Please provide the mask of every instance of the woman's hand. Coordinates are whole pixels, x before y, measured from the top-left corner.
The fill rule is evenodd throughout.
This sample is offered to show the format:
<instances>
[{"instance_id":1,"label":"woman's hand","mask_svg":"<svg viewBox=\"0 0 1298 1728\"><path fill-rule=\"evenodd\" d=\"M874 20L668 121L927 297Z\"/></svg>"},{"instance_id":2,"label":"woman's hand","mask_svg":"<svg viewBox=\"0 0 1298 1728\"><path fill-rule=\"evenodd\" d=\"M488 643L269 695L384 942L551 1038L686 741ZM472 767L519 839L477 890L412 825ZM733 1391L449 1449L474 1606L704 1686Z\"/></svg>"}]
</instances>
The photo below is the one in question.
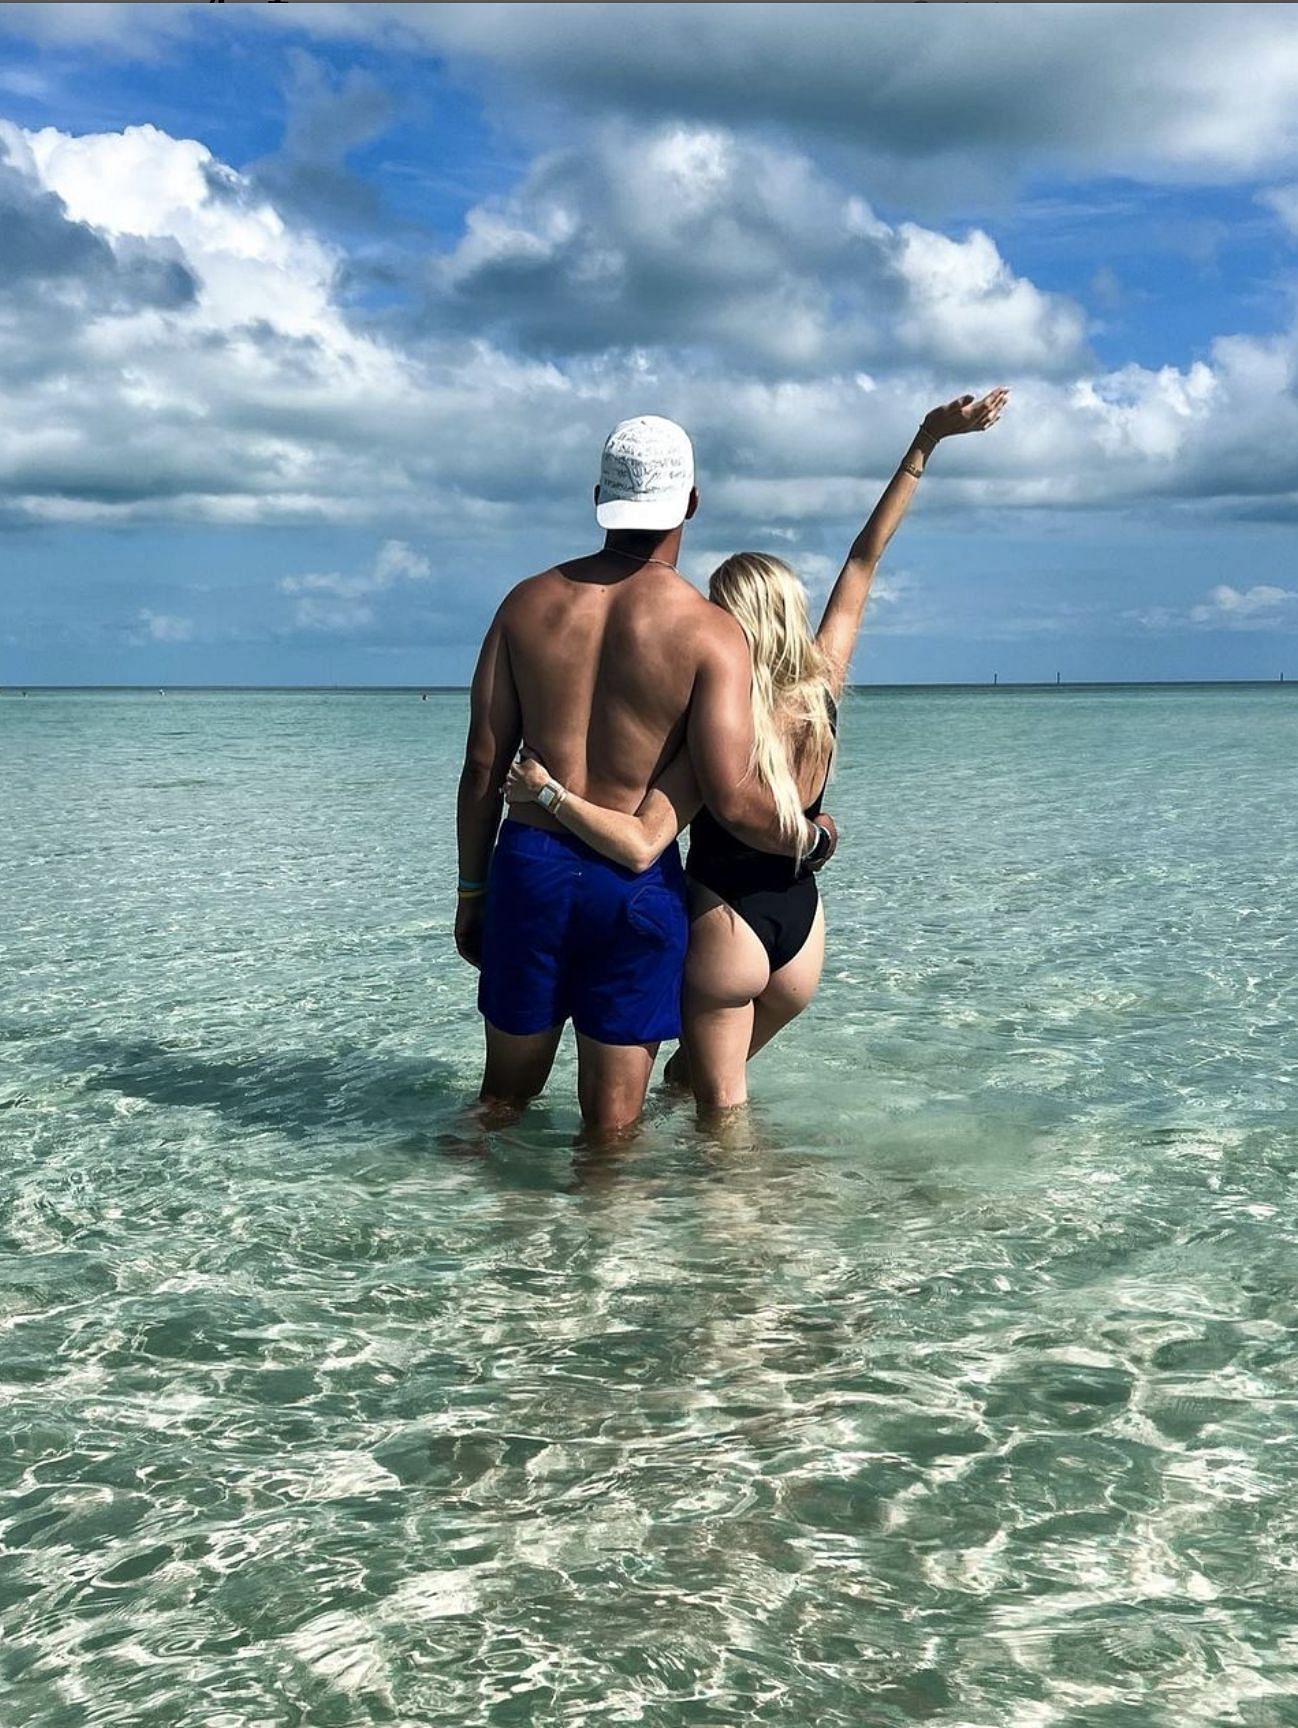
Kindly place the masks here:
<instances>
[{"instance_id":1,"label":"woman's hand","mask_svg":"<svg viewBox=\"0 0 1298 1728\"><path fill-rule=\"evenodd\" d=\"M1009 389L1001 386L978 399L966 394L930 411L923 420L922 429L934 441L958 434L985 430L996 423L1008 400Z\"/></svg>"},{"instance_id":2,"label":"woman's hand","mask_svg":"<svg viewBox=\"0 0 1298 1728\"><path fill-rule=\"evenodd\" d=\"M549 773L538 757L526 751L511 765L505 784L505 794L508 804L513 805L535 801L536 795L550 780Z\"/></svg>"},{"instance_id":3,"label":"woman's hand","mask_svg":"<svg viewBox=\"0 0 1298 1728\"><path fill-rule=\"evenodd\" d=\"M808 865L811 870L818 873L833 857L837 847L839 837L835 821L828 813L823 812L814 819L815 825L825 830L829 836L828 851L816 862Z\"/></svg>"}]
</instances>

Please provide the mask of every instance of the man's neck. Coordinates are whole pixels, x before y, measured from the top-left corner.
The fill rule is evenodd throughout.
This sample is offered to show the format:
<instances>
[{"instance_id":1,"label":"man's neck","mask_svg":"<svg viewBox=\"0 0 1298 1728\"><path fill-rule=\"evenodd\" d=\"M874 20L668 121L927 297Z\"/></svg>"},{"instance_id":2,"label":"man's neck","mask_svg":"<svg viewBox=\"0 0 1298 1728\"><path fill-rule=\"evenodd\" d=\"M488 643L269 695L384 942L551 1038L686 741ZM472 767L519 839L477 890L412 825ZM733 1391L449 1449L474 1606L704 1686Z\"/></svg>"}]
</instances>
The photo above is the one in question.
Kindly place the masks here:
<instances>
[{"instance_id":1,"label":"man's neck","mask_svg":"<svg viewBox=\"0 0 1298 1728\"><path fill-rule=\"evenodd\" d=\"M664 534L654 531L611 531L606 534L604 550L646 562L662 563L675 567L681 546L682 528L677 527Z\"/></svg>"}]
</instances>

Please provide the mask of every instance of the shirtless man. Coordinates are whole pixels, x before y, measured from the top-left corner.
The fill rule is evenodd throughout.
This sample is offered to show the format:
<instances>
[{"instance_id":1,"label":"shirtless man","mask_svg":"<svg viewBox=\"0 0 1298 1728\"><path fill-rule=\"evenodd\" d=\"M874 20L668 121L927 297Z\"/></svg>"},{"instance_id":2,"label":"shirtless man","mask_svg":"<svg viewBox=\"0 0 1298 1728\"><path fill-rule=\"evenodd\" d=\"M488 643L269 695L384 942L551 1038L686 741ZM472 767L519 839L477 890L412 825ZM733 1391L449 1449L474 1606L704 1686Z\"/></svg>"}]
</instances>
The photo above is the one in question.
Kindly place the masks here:
<instances>
[{"instance_id":1,"label":"shirtless man","mask_svg":"<svg viewBox=\"0 0 1298 1728\"><path fill-rule=\"evenodd\" d=\"M639 1115L660 1040L678 1038L680 986L688 938L687 891L675 843L641 875L611 863L570 835L540 802L515 805L501 827L502 782L524 739L567 790L627 813L639 809L655 779L685 741L704 802L721 823L750 845L789 855L772 801L751 772L750 653L737 621L686 582L675 569L683 528L698 508L691 441L673 421L643 417L619 423L605 445L595 500L605 548L526 579L506 595L485 638L472 684L470 728L458 796L459 896L455 934L460 956L481 969L478 1003L487 1025L482 1099L519 1105L542 1091L565 1023L571 1016L577 1034L580 1108L588 1124L603 1131L626 1127ZM807 834L810 860L822 863L833 850L833 824L823 818Z\"/></svg>"}]
</instances>

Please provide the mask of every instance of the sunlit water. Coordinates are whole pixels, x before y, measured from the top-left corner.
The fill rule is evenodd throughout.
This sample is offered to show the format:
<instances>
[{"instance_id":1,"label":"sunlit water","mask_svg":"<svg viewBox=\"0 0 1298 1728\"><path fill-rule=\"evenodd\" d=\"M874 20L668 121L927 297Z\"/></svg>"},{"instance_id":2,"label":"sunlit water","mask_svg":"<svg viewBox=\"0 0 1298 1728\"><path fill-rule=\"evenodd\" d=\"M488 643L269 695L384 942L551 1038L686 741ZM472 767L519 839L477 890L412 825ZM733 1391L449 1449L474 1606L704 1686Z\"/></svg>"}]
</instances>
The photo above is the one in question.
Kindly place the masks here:
<instances>
[{"instance_id":1,"label":"sunlit water","mask_svg":"<svg viewBox=\"0 0 1298 1728\"><path fill-rule=\"evenodd\" d=\"M1295 1096L1298 693L1279 689L858 693L830 800L846 839L825 883L831 934L827 982L813 1010L754 1067L754 1131L721 1144L660 1096L640 1141L611 1160L577 1152L570 1050L541 1109L485 1141L466 1114L480 1052L471 978L452 952L452 791L466 708L462 695L37 695L0 701L4 971L0 977L0 1716L6 1727L263 1728L283 1724L768 1724L1023 1728L1298 1723L1298 1100Z\"/></svg>"}]
</instances>

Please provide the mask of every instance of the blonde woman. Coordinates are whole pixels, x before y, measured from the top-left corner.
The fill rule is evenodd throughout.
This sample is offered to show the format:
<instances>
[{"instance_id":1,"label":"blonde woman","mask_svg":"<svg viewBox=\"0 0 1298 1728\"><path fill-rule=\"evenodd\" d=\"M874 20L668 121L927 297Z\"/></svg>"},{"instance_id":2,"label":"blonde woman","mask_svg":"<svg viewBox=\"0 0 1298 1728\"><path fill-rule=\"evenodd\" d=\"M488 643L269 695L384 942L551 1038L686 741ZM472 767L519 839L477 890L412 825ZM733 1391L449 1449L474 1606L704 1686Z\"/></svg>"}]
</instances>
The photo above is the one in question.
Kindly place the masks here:
<instances>
[{"instance_id":1,"label":"blonde woman","mask_svg":"<svg viewBox=\"0 0 1298 1728\"><path fill-rule=\"evenodd\" d=\"M682 750L662 773L634 815L615 812L571 794L551 780L541 762L528 751L511 769L505 792L511 804L530 801L549 784L550 808L559 821L588 845L632 871L644 871L687 823L692 830L686 868L690 891L691 931L684 986L683 1049L668 1066L668 1078L689 1079L701 1107L715 1111L746 1101L746 1061L806 1007L818 987L824 960L825 924L814 872L807 861L757 850L736 839L702 808L687 751ZM739 552L723 562L710 578L709 598L736 616L752 652L753 771L769 791L788 837L800 838L820 810L834 750L838 706L878 561L901 522L936 444L950 436L989 429L1001 415L1009 393L1000 388L977 400L966 395L929 412L851 550L829 597L819 628L812 636L803 584L777 557Z\"/></svg>"}]
</instances>

